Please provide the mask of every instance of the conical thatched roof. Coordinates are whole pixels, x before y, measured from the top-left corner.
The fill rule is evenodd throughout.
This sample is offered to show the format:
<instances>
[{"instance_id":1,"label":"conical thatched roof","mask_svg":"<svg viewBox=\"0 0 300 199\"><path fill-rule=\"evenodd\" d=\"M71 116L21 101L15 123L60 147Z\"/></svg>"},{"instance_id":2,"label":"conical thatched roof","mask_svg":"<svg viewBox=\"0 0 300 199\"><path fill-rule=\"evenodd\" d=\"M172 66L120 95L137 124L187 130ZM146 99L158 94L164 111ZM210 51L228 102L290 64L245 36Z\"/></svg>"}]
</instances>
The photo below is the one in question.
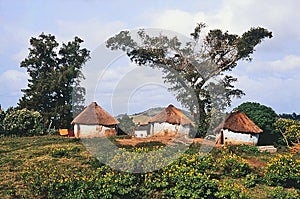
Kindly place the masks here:
<instances>
[{"instance_id":1,"label":"conical thatched roof","mask_svg":"<svg viewBox=\"0 0 300 199\"><path fill-rule=\"evenodd\" d=\"M97 104L96 102L93 102L87 107L76 117L74 119L71 123L71 124L80 123L78 124L95 125L103 125L107 126L114 125L119 123L116 119L98 105Z\"/></svg>"},{"instance_id":2,"label":"conical thatched roof","mask_svg":"<svg viewBox=\"0 0 300 199\"><path fill-rule=\"evenodd\" d=\"M150 117L149 123L157 122L159 123L166 122L172 124L188 125L189 124L193 126L194 126L194 123L186 116L179 110L175 107L173 105L169 105L168 107L164 109L164 110L155 116L151 118Z\"/></svg>"},{"instance_id":3,"label":"conical thatched roof","mask_svg":"<svg viewBox=\"0 0 300 199\"><path fill-rule=\"evenodd\" d=\"M246 133L261 133L264 131L258 127L249 117L242 112L240 111L234 111L215 129L228 129L232 131Z\"/></svg>"}]
</instances>

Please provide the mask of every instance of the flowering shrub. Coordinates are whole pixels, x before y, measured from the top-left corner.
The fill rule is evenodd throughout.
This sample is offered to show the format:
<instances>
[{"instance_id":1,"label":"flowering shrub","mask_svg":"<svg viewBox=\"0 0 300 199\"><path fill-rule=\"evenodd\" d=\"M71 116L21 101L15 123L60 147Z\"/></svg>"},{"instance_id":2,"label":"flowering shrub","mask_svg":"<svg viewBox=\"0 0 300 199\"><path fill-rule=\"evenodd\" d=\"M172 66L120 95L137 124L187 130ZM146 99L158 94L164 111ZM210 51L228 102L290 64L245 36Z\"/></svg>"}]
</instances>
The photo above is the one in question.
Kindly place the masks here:
<instances>
[{"instance_id":1,"label":"flowering shrub","mask_svg":"<svg viewBox=\"0 0 300 199\"><path fill-rule=\"evenodd\" d=\"M278 186L273 188L272 188L268 195L268 198L273 199L298 199L300 196L300 191L294 190L285 190L282 186Z\"/></svg>"},{"instance_id":2,"label":"flowering shrub","mask_svg":"<svg viewBox=\"0 0 300 199\"><path fill-rule=\"evenodd\" d=\"M295 158L293 155L283 155L279 154L274 158L269 161L265 170L265 176L266 182L270 185L277 185L287 187L296 187L300 188L300 160Z\"/></svg>"},{"instance_id":3,"label":"flowering shrub","mask_svg":"<svg viewBox=\"0 0 300 199\"><path fill-rule=\"evenodd\" d=\"M28 168L22 173L22 178L26 185L28 192L24 194L27 197L54 198L60 199L61 198L124 198L128 195L134 196L134 190L136 189L135 176L131 174L116 172L106 167L101 167L96 170L92 170L88 168L80 167L71 167L62 168L57 165L42 162L37 166Z\"/></svg>"},{"instance_id":4,"label":"flowering shrub","mask_svg":"<svg viewBox=\"0 0 300 199\"><path fill-rule=\"evenodd\" d=\"M293 143L292 142L296 143L296 142L300 143L300 122L299 120L295 120L279 118L280 119L277 119L274 125L276 129L277 130L284 134L289 144Z\"/></svg>"},{"instance_id":5,"label":"flowering shrub","mask_svg":"<svg viewBox=\"0 0 300 199\"><path fill-rule=\"evenodd\" d=\"M144 174L144 186L140 190L151 198L160 198L158 197L169 198L213 198L214 194L217 190L218 180L213 179L206 173L208 168L212 166L213 159L211 155L209 155L202 157L198 153L191 155L185 154L169 166L165 167L161 170L154 173L148 173Z\"/></svg>"},{"instance_id":6,"label":"flowering shrub","mask_svg":"<svg viewBox=\"0 0 300 199\"><path fill-rule=\"evenodd\" d=\"M227 153L226 152L222 152L222 157L218 158L215 162L214 167L216 170L221 172L222 174L237 178L240 177L245 176L251 172L248 162L244 159L231 152Z\"/></svg>"},{"instance_id":7,"label":"flowering shrub","mask_svg":"<svg viewBox=\"0 0 300 199\"><path fill-rule=\"evenodd\" d=\"M127 150L123 148L119 149L114 156L110 161L109 164L112 168L119 169L126 172L140 173L149 172L160 169L166 166L174 161L180 157L180 149L168 149L162 146L154 146L150 149L145 147L134 148L134 150Z\"/></svg>"},{"instance_id":8,"label":"flowering shrub","mask_svg":"<svg viewBox=\"0 0 300 199\"><path fill-rule=\"evenodd\" d=\"M40 113L35 111L31 111L27 109L23 109L19 110L15 109L8 110L3 121L3 125L4 129L6 135L30 136L37 135L42 135L43 133L43 121L42 117Z\"/></svg>"},{"instance_id":9,"label":"flowering shrub","mask_svg":"<svg viewBox=\"0 0 300 199\"><path fill-rule=\"evenodd\" d=\"M250 188L255 186L257 184L258 180L258 176L259 175L255 174L249 173L251 174L247 174L244 180L244 185L246 188Z\"/></svg>"},{"instance_id":10,"label":"flowering shrub","mask_svg":"<svg viewBox=\"0 0 300 199\"><path fill-rule=\"evenodd\" d=\"M199 152L191 152L183 154L170 164L152 172L144 173L133 173L140 170L150 169L149 163L160 167L165 160L169 161L166 150L160 146L151 146L149 149L145 147L126 149L120 148L118 152L112 158L110 163L120 166L123 166L130 171L128 173L113 169L101 163L97 163L97 159L87 156L84 160L78 153L82 151L78 145L69 145L47 148L42 155L48 158L38 158L36 163L27 163L20 177L23 183L22 198L114 198L118 199L125 198L250 198L253 189L247 189L255 186L260 181L258 174L252 173L246 160L230 152L219 152L215 156L211 154L204 155ZM295 198L298 192L277 188L271 191L268 197L273 198L278 198L282 197L291 198ZM288 164L295 169L299 165L299 161L292 159L285 163L285 168ZM275 167L271 167L269 162L265 176L275 171ZM284 161L277 157L277 161L273 160L272 164L282 166ZM299 171L289 169L285 173L294 173L297 177ZM149 159L143 159L138 155L145 155ZM79 161L73 161L78 158L79 156ZM15 191L12 195L19 192Z\"/></svg>"},{"instance_id":11,"label":"flowering shrub","mask_svg":"<svg viewBox=\"0 0 300 199\"><path fill-rule=\"evenodd\" d=\"M295 142L299 142L300 134L300 122L299 120L295 120L279 118L280 119L277 119L274 125L276 129L277 130L284 134L289 144L293 143L291 142L297 143Z\"/></svg>"},{"instance_id":12,"label":"flowering shrub","mask_svg":"<svg viewBox=\"0 0 300 199\"><path fill-rule=\"evenodd\" d=\"M251 198L247 195L245 187L229 180L221 183L220 182L218 186L218 190L215 194L215 195L217 198L221 198L240 199L246 199Z\"/></svg>"}]
</instances>

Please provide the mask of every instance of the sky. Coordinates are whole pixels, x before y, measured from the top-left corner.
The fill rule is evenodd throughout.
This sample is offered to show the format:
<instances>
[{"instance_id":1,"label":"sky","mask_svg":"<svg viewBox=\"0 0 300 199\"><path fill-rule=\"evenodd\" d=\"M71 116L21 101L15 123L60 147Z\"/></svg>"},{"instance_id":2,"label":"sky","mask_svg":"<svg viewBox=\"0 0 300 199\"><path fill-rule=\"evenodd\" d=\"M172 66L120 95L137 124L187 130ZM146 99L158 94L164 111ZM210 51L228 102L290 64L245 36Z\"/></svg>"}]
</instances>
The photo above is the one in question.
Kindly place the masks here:
<instances>
[{"instance_id":1,"label":"sky","mask_svg":"<svg viewBox=\"0 0 300 199\"><path fill-rule=\"evenodd\" d=\"M153 0L149 1L131 0L54 0L48 1L20 0L0 0L0 105L5 109L11 106L16 106L18 101L22 96L21 89L26 88L28 76L25 69L20 67L20 62L28 56L29 41L30 37L36 37L43 32L47 34L54 34L59 43L71 41L76 35L85 41L81 46L90 50L92 58L85 68L89 82L83 82L89 91L86 103L97 101L102 107L115 115L126 112L133 113L157 106L166 106L170 103L180 106L173 94L166 91L167 87L164 84L158 71L151 71L145 68L138 68L129 62L124 55L111 53L111 57L99 54L106 40L122 30L133 30L141 28L152 28L172 30L188 37L198 22L205 22L209 29L218 29L239 35L253 27L264 27L273 32L273 38L267 39L256 47L251 62L239 61L237 67L230 73L239 79L235 86L247 94L240 99L234 100L231 109L246 101L254 101L273 108L277 113L300 113L300 94L299 90L300 80L300 29L297 24L300 20L300 12L298 12L300 1L296 0L242 0L212 0L208 1L192 0L183 1L177 0Z\"/></svg>"}]
</instances>

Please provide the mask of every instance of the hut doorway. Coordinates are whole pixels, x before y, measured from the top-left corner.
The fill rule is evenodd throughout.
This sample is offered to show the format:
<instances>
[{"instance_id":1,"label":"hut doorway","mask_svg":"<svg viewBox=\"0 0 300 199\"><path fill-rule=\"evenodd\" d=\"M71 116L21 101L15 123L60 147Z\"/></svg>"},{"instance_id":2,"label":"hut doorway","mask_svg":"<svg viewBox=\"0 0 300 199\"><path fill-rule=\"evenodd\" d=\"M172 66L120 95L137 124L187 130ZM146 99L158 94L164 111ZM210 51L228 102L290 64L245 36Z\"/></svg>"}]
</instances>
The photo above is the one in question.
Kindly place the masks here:
<instances>
[{"instance_id":1,"label":"hut doorway","mask_svg":"<svg viewBox=\"0 0 300 199\"><path fill-rule=\"evenodd\" d=\"M217 144L224 144L224 134L222 129L220 132L220 136L218 137Z\"/></svg>"}]
</instances>

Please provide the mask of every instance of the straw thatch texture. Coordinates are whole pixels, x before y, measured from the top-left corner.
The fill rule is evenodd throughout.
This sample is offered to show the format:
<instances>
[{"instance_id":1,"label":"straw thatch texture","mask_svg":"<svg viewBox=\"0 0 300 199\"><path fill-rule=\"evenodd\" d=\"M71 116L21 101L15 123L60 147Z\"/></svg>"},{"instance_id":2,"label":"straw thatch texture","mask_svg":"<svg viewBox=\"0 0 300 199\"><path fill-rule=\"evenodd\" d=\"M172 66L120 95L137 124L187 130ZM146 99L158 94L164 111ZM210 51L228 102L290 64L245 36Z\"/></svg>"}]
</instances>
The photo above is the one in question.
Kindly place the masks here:
<instances>
[{"instance_id":1,"label":"straw thatch texture","mask_svg":"<svg viewBox=\"0 0 300 199\"><path fill-rule=\"evenodd\" d=\"M116 119L98 105L97 104L96 102L93 102L87 107L76 117L74 119L71 123L71 124L75 124L75 123L79 124L94 125L100 125L109 126L114 125L119 123Z\"/></svg>"},{"instance_id":2,"label":"straw thatch texture","mask_svg":"<svg viewBox=\"0 0 300 199\"><path fill-rule=\"evenodd\" d=\"M225 121L218 126L217 129L228 129L232 131L244 133L261 133L264 131L261 129L248 117L243 112L239 111L233 111L225 120Z\"/></svg>"},{"instance_id":3,"label":"straw thatch texture","mask_svg":"<svg viewBox=\"0 0 300 199\"><path fill-rule=\"evenodd\" d=\"M150 117L149 123L153 123L156 122L161 123L166 122L172 124L176 124L184 126L185 125L190 125L194 126L194 123L185 115L182 112L172 105L170 105L161 112L155 116L151 118Z\"/></svg>"}]
</instances>

